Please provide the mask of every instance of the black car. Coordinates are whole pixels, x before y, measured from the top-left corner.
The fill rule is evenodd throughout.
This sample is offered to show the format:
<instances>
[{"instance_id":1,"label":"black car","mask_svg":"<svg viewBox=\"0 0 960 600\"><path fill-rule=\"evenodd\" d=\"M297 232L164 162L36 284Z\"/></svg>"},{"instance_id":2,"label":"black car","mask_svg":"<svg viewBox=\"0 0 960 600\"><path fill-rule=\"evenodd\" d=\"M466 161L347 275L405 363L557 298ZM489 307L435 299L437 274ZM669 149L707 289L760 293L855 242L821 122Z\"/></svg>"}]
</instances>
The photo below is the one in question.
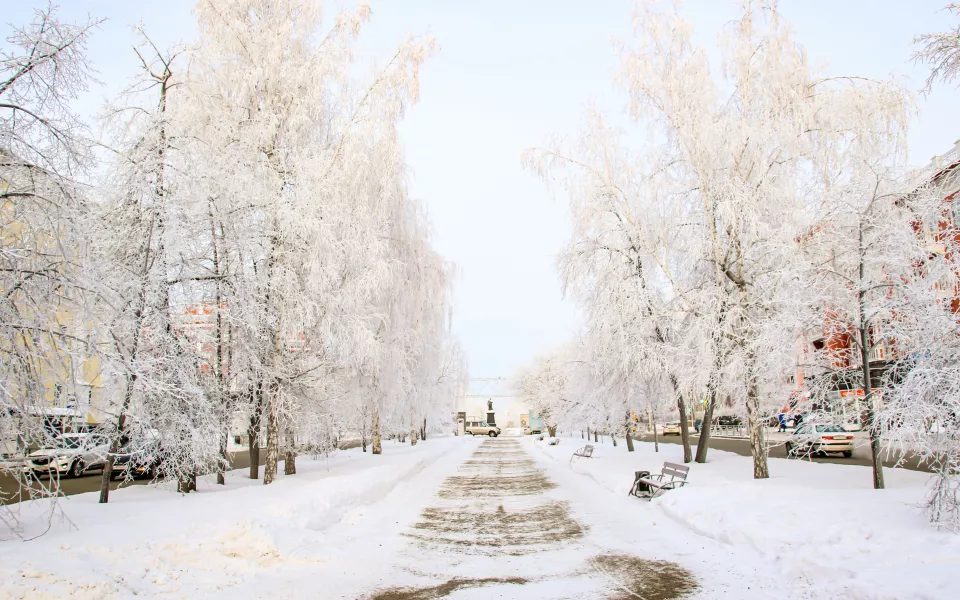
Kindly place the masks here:
<instances>
[{"instance_id":1,"label":"black car","mask_svg":"<svg viewBox=\"0 0 960 600\"><path fill-rule=\"evenodd\" d=\"M134 479L143 478L154 479L158 473L161 459L161 448L159 442L151 442L128 443L121 447L120 451L114 455L114 469L111 476L117 478L128 472L130 477Z\"/></svg>"},{"instance_id":2,"label":"black car","mask_svg":"<svg viewBox=\"0 0 960 600\"><path fill-rule=\"evenodd\" d=\"M717 417L716 416L715 424L722 426L728 426L737 427L742 425L742 421L740 417L736 416L726 415L722 415Z\"/></svg>"}]
</instances>

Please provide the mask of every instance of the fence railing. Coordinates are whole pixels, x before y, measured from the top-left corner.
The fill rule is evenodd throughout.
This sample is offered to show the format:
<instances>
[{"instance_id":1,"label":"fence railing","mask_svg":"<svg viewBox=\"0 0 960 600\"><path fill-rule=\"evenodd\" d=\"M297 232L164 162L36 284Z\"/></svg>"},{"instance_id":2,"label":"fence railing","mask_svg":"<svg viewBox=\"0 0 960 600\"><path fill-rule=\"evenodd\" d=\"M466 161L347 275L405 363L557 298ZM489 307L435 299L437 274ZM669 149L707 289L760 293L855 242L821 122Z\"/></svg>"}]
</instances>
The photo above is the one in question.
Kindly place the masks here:
<instances>
[{"instance_id":1,"label":"fence railing","mask_svg":"<svg viewBox=\"0 0 960 600\"><path fill-rule=\"evenodd\" d=\"M712 425L710 432L711 436L718 437L736 437L740 438L747 437L746 427L742 425Z\"/></svg>"}]
</instances>

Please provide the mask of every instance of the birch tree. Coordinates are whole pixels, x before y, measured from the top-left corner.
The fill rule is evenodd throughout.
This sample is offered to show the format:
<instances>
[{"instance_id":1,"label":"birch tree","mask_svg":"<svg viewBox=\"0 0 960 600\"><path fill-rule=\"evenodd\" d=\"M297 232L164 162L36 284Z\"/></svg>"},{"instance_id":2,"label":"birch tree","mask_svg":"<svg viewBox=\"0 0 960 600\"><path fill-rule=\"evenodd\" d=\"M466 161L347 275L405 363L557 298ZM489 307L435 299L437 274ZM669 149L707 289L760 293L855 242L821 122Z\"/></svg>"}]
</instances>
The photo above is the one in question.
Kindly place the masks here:
<instances>
[{"instance_id":1,"label":"birch tree","mask_svg":"<svg viewBox=\"0 0 960 600\"><path fill-rule=\"evenodd\" d=\"M634 241L639 255L655 267L656 280L673 306L674 319L659 322L692 325L683 342L664 339L682 358L676 387L698 397L705 391L712 407L718 397L734 397L747 415L756 478L768 477L764 428L766 406L777 405L787 375L792 345L775 318L788 289L786 273L796 272L795 241L815 211L815 200L823 188L817 176L837 168L851 151L872 148L871 143L851 147L850 139L897 139L904 128L907 100L896 83L820 76L807 65L803 48L793 40L774 3L746 1L739 19L726 26L718 44L723 54L722 77L713 76L705 49L692 44L690 26L676 10L650 2L638 3L635 40L622 48L622 71L618 80L646 147L635 155L596 141L602 134L589 133L580 146L586 159L555 152L583 170L578 188L587 207L580 218L588 224L610 222L609 230L624 222L622 239Z\"/></svg>"},{"instance_id":2,"label":"birch tree","mask_svg":"<svg viewBox=\"0 0 960 600\"><path fill-rule=\"evenodd\" d=\"M900 228L910 225L914 262L902 278L892 280L894 292L887 297L882 328L876 328L873 337L886 341L893 354L891 363L878 386L880 393L874 427L883 433L886 450L902 454L910 449L935 472L926 505L928 516L936 526L960 531L960 373L960 238L956 202L958 178L955 164L930 176L930 170L923 170L912 180L921 184L898 200L897 207L901 215Z\"/></svg>"},{"instance_id":3,"label":"birch tree","mask_svg":"<svg viewBox=\"0 0 960 600\"><path fill-rule=\"evenodd\" d=\"M201 370L195 344L177 325L177 298L185 298L191 283L200 277L188 259L193 238L188 215L193 207L187 136L184 127L189 121L175 85L175 54L164 54L144 36L143 46L135 50L143 69L119 105L110 109L109 124L116 153L108 182L102 187L105 195L89 228L99 232L98 224L108 230L97 236L98 278L100 285L101 313L109 339L104 353L121 374L121 391L113 412L111 454L119 451L122 439L143 440L156 433L160 435L163 474L178 479L180 492L195 490L197 474L217 463L223 418L219 414L220 407L199 378ZM108 502L113 463L111 455L102 473L100 502Z\"/></svg>"},{"instance_id":4,"label":"birch tree","mask_svg":"<svg viewBox=\"0 0 960 600\"><path fill-rule=\"evenodd\" d=\"M245 290L232 306L233 330L253 374L247 388L251 399L251 462L257 459L262 416L266 418L267 444L265 483L274 480L279 453L281 421L305 410L318 415L308 399L344 372L371 390L374 451L380 451L379 421L386 388L403 379L412 349L400 350L403 327L389 328L408 316L399 300L390 295L406 261L394 232L406 227L411 217L395 127L407 104L417 99L417 71L434 46L431 39L413 39L401 45L385 67L375 70L370 82L358 82L354 76L353 45L370 12L367 6L339 15L329 29L323 29L319 4L305 0L266 3L252 0L238 3L206 2L197 7L203 39L191 55L191 78L194 100L204 119L204 142L223 152L232 178L223 182L217 214L230 216L238 247L234 261Z\"/></svg>"},{"instance_id":5,"label":"birch tree","mask_svg":"<svg viewBox=\"0 0 960 600\"><path fill-rule=\"evenodd\" d=\"M84 178L90 157L88 129L73 112L71 102L93 81L85 47L98 22L72 24L60 21L53 6L35 12L31 23L11 27L0 55L0 295L0 432L5 452L22 453L28 444L49 442L53 433L41 425L45 406L65 403L66 395L87 396L76 387L88 360L96 356L91 347L90 296L84 270L87 237L77 223L87 209L86 188L77 182ZM16 518L5 503L0 516L13 529ZM29 486L30 494L48 495L54 489ZM13 463L5 463L0 469L6 472Z\"/></svg>"}]
</instances>

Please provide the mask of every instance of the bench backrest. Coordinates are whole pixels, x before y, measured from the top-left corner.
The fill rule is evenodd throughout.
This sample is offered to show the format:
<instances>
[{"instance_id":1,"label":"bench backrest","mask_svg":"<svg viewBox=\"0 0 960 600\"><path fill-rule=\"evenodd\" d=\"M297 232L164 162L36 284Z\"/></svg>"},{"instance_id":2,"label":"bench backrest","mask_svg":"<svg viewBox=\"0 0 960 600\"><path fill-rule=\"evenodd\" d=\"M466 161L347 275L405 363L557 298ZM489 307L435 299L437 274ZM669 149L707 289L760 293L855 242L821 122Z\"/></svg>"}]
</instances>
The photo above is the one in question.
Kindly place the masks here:
<instances>
[{"instance_id":1,"label":"bench backrest","mask_svg":"<svg viewBox=\"0 0 960 600\"><path fill-rule=\"evenodd\" d=\"M681 465L675 463L665 462L662 469L662 473L664 477L670 476L672 480L681 480L685 481L689 471L689 467Z\"/></svg>"},{"instance_id":2,"label":"bench backrest","mask_svg":"<svg viewBox=\"0 0 960 600\"><path fill-rule=\"evenodd\" d=\"M586 457L591 457L594 447L591 445L586 445L583 450L583 455Z\"/></svg>"}]
</instances>

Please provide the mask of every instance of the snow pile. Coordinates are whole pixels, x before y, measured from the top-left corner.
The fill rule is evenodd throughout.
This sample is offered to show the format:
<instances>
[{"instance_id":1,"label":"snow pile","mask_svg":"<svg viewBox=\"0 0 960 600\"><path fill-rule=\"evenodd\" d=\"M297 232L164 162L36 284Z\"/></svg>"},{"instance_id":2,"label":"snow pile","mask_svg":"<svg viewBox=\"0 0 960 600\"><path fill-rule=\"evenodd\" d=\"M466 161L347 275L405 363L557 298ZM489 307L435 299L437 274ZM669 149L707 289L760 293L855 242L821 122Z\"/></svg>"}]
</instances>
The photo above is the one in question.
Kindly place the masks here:
<instances>
[{"instance_id":1,"label":"snow pile","mask_svg":"<svg viewBox=\"0 0 960 600\"><path fill-rule=\"evenodd\" d=\"M437 438L413 447L388 444L383 455L376 458L357 449L342 452L328 460L298 459L298 475L281 478L269 487L245 478L246 470L230 472L226 486L215 486L211 477L201 482L199 493L181 497L170 484L124 488L112 495L110 505L98 505L96 492L61 498L62 508L70 520L55 518L46 534L31 542L7 541L0 543L0 598L102 598L138 595L204 596L250 582L259 573L320 564L321 560L311 555L311 549L329 543L324 530L350 517L351 512L389 497L393 489L443 456L467 452L472 445L457 444L456 438ZM28 535L42 533L47 526L41 504L27 502L21 507Z\"/></svg>"},{"instance_id":2,"label":"snow pile","mask_svg":"<svg viewBox=\"0 0 960 600\"><path fill-rule=\"evenodd\" d=\"M753 481L751 458L711 449L708 464L690 464L689 484L649 502L637 499L637 510L656 510L697 535L755 553L780 570L769 575L782 579L801 578L823 594L841 594L849 598L957 598L956 574L960 571L960 536L935 530L926 522L921 507L931 475L899 469L885 470L887 490L873 490L870 467L814 463L798 460L770 459L771 479ZM616 494L627 495L636 470L659 472L664 461L682 463L682 446L664 443L656 454L651 443L636 443L636 452L629 454L624 446L596 445L592 458L573 458L570 468ZM574 439L563 448L537 443L538 455L567 463L581 441Z\"/></svg>"}]
</instances>

